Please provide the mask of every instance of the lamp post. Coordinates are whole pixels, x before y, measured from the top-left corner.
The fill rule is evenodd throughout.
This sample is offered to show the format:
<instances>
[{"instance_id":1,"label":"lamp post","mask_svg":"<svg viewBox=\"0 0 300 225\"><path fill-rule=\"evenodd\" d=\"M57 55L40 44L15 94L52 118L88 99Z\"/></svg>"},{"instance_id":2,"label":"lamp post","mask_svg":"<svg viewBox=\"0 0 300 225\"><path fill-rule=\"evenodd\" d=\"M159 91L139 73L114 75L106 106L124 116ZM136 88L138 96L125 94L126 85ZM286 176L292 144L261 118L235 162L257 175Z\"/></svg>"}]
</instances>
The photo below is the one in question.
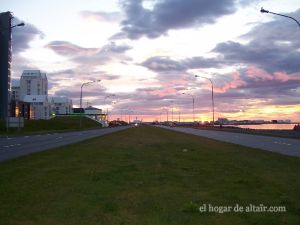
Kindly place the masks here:
<instances>
[{"instance_id":1,"label":"lamp post","mask_svg":"<svg viewBox=\"0 0 300 225\"><path fill-rule=\"evenodd\" d=\"M168 109L166 110L167 116L167 124L169 122L168 111L169 113Z\"/></svg>"},{"instance_id":2,"label":"lamp post","mask_svg":"<svg viewBox=\"0 0 300 225\"><path fill-rule=\"evenodd\" d=\"M26 23L22 22L21 23L11 26L11 28L17 27L20 26L25 26L25 24Z\"/></svg>"},{"instance_id":3,"label":"lamp post","mask_svg":"<svg viewBox=\"0 0 300 225\"><path fill-rule=\"evenodd\" d=\"M294 18L290 16L285 15L277 13L271 12L268 10L263 9L263 8L262 6L260 12L263 13L268 13L284 17L289 18L295 21L298 25L300 28L300 24L299 21Z\"/></svg>"},{"instance_id":4,"label":"lamp post","mask_svg":"<svg viewBox=\"0 0 300 225\"><path fill-rule=\"evenodd\" d=\"M213 117L212 124L214 127L214 89L212 80L209 78L197 75L194 76L197 77L198 77L206 79L210 81L211 85L212 95L211 93L212 99L212 115Z\"/></svg>"},{"instance_id":5,"label":"lamp post","mask_svg":"<svg viewBox=\"0 0 300 225\"><path fill-rule=\"evenodd\" d=\"M172 99L171 102L171 114L172 124L174 122L173 115L174 111L173 106L174 101Z\"/></svg>"},{"instance_id":6,"label":"lamp post","mask_svg":"<svg viewBox=\"0 0 300 225\"><path fill-rule=\"evenodd\" d=\"M20 26L25 26L25 24L26 23L22 22L21 23L14 25L10 27L6 27L6 28L0 30L0 32L2 32L6 30L7 30Z\"/></svg>"},{"instance_id":7,"label":"lamp post","mask_svg":"<svg viewBox=\"0 0 300 225\"><path fill-rule=\"evenodd\" d=\"M96 80L94 81L86 82L82 83L81 87L80 100L80 107L82 110L82 90L84 86L92 83L99 82L102 80ZM82 115L80 115L80 123L79 121L80 125L80 128L82 128Z\"/></svg>"},{"instance_id":8,"label":"lamp post","mask_svg":"<svg viewBox=\"0 0 300 225\"><path fill-rule=\"evenodd\" d=\"M181 93L183 94L190 95L192 97L192 101L193 113L193 122L195 122L195 118L194 105L194 95L187 93L183 92L185 93Z\"/></svg>"},{"instance_id":9,"label":"lamp post","mask_svg":"<svg viewBox=\"0 0 300 225\"><path fill-rule=\"evenodd\" d=\"M113 94L110 94L106 96L105 95L104 104L106 104L106 99L111 97L115 97L117 95ZM107 121L109 121L108 111L108 107L106 111L107 111Z\"/></svg>"},{"instance_id":10,"label":"lamp post","mask_svg":"<svg viewBox=\"0 0 300 225\"><path fill-rule=\"evenodd\" d=\"M89 84L97 82L100 82L102 80L94 80L96 81L91 81L82 83L81 87L80 100L80 108L82 108L82 91L83 87Z\"/></svg>"}]
</instances>

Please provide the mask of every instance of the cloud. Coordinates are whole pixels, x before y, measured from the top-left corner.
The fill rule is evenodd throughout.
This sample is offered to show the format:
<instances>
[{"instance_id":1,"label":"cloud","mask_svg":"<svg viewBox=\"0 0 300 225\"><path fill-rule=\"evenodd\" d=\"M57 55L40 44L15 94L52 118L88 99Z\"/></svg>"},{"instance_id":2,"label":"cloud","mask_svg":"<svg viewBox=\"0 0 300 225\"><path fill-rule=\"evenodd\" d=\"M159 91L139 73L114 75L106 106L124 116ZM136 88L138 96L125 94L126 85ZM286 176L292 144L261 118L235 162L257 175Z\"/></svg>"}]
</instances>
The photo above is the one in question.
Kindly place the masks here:
<instances>
[{"instance_id":1,"label":"cloud","mask_svg":"<svg viewBox=\"0 0 300 225\"><path fill-rule=\"evenodd\" d=\"M273 73L277 71L284 71L288 73L300 72L300 47L299 30L296 23L289 19L277 16L270 22L260 24L255 27L249 32L241 37L249 41L245 45L237 42L231 41L220 43L211 51L218 53L222 56L225 64L229 65L241 63L254 66L265 69L268 73ZM300 14L300 10L297 11L288 15L295 17Z\"/></svg>"},{"instance_id":2,"label":"cloud","mask_svg":"<svg viewBox=\"0 0 300 225\"><path fill-rule=\"evenodd\" d=\"M131 49L129 45L119 44L119 45L114 42L110 42L110 43L100 48L87 48L81 47L72 43L64 41L53 41L45 46L60 55L68 57L74 62L81 64L89 64L86 66L92 66L107 62L110 62L118 60L130 60L130 58L125 55L126 51Z\"/></svg>"},{"instance_id":3,"label":"cloud","mask_svg":"<svg viewBox=\"0 0 300 225\"><path fill-rule=\"evenodd\" d=\"M126 17L122 22L122 33L131 39L138 39L144 36L151 38L156 38L162 35L166 35L169 30L174 29L180 29L189 28L195 26L202 26L202 25L215 23L217 19L223 16L231 14L236 11L236 0L222 0L218 1L204 0L165 0L155 1L152 9L146 8L142 4L146 1L140 0L121 0L121 6L125 13Z\"/></svg>"},{"instance_id":4,"label":"cloud","mask_svg":"<svg viewBox=\"0 0 300 225\"><path fill-rule=\"evenodd\" d=\"M154 57L152 57L141 63L141 65L149 69L157 72L170 71L185 71L187 68L179 61L172 60L170 57L156 56Z\"/></svg>"},{"instance_id":5,"label":"cloud","mask_svg":"<svg viewBox=\"0 0 300 225\"><path fill-rule=\"evenodd\" d=\"M94 11L81 11L80 14L84 19L93 19L102 22L110 22L108 23L115 22L120 22L120 21L122 17L121 13L117 12L110 12Z\"/></svg>"},{"instance_id":6,"label":"cloud","mask_svg":"<svg viewBox=\"0 0 300 225\"><path fill-rule=\"evenodd\" d=\"M243 80L241 78L240 74L237 72L236 72L232 74L233 80L224 84L222 87L216 87L215 90L217 92L223 93L226 92L231 89L235 89L240 88L246 86L247 83Z\"/></svg>"},{"instance_id":7,"label":"cloud","mask_svg":"<svg viewBox=\"0 0 300 225\"><path fill-rule=\"evenodd\" d=\"M185 71L189 69L204 68L217 68L221 66L222 65L222 61L221 61L217 58L213 58L195 57L178 60L175 60L168 56L156 56L149 58L140 64L141 65L153 71L158 72Z\"/></svg>"},{"instance_id":8,"label":"cloud","mask_svg":"<svg viewBox=\"0 0 300 225\"><path fill-rule=\"evenodd\" d=\"M110 42L110 43L106 45L99 49L95 54L89 55L85 54L81 55L78 57L73 58L73 61L82 64L86 64L89 66L96 66L100 64L118 62L130 61L132 59L126 55L126 52L132 48L128 45L122 45L124 44L119 45L114 42Z\"/></svg>"},{"instance_id":9,"label":"cloud","mask_svg":"<svg viewBox=\"0 0 300 225\"><path fill-rule=\"evenodd\" d=\"M42 31L41 31L33 25L29 23L25 22L25 26L13 28L12 33L12 44L13 54L17 54L24 51L30 47L29 44L29 43L37 37L42 38L44 37L44 35ZM14 24L18 24L22 21L16 17L14 17Z\"/></svg>"},{"instance_id":10,"label":"cloud","mask_svg":"<svg viewBox=\"0 0 300 225\"><path fill-rule=\"evenodd\" d=\"M53 41L49 43L44 47L51 49L58 54L64 56L72 57L72 58L84 55L90 55L95 54L100 50L96 48L84 48L66 41Z\"/></svg>"}]
</instances>

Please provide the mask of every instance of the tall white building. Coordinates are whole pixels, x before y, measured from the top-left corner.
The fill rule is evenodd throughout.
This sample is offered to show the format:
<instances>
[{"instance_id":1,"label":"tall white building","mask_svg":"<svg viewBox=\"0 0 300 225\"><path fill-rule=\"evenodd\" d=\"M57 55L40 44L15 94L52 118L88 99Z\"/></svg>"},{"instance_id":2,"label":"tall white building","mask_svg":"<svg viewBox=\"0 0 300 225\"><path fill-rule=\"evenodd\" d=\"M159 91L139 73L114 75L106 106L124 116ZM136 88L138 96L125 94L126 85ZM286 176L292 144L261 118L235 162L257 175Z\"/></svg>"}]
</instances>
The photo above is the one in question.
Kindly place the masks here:
<instances>
[{"instance_id":1,"label":"tall white building","mask_svg":"<svg viewBox=\"0 0 300 225\"><path fill-rule=\"evenodd\" d=\"M26 95L44 95L48 96L48 82L46 74L41 72L40 70L24 70L20 79L20 87L19 100L23 101Z\"/></svg>"},{"instance_id":2,"label":"tall white building","mask_svg":"<svg viewBox=\"0 0 300 225\"><path fill-rule=\"evenodd\" d=\"M15 85L12 89L11 93L12 107L12 116L22 116L28 119L38 120L39 119L50 119L51 114L62 114L66 115L72 113L72 100L65 97L56 97L48 98L48 82L46 74L38 70L24 70L21 76L19 85Z\"/></svg>"},{"instance_id":3,"label":"tall white building","mask_svg":"<svg viewBox=\"0 0 300 225\"><path fill-rule=\"evenodd\" d=\"M46 74L41 72L40 70L24 70L21 76L20 80L20 84L19 88L15 87L13 88L12 97L14 100L30 104L29 115L29 119L49 119L50 117L51 106L48 100L48 82Z\"/></svg>"}]
</instances>

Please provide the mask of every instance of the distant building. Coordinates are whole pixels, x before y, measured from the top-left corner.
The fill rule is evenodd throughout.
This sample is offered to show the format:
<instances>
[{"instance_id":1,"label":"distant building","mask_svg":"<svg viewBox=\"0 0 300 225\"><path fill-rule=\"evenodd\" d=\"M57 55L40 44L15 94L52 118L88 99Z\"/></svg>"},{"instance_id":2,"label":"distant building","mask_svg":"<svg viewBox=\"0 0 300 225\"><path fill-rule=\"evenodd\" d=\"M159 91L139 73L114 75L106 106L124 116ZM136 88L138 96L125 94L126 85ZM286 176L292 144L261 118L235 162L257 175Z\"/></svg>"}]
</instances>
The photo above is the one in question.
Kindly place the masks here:
<instances>
[{"instance_id":1,"label":"distant building","mask_svg":"<svg viewBox=\"0 0 300 225\"><path fill-rule=\"evenodd\" d=\"M12 86L11 89L11 99L12 101L16 101L20 100L20 86Z\"/></svg>"},{"instance_id":2,"label":"distant building","mask_svg":"<svg viewBox=\"0 0 300 225\"><path fill-rule=\"evenodd\" d=\"M60 115L64 115L71 114L72 112L73 105L71 100L65 97L51 97L51 114Z\"/></svg>"},{"instance_id":3,"label":"distant building","mask_svg":"<svg viewBox=\"0 0 300 225\"><path fill-rule=\"evenodd\" d=\"M11 77L11 65L12 57L11 42L11 38L12 14L9 12L3 12L5 13L0 13L0 107L0 119L2 119L6 118L9 114L9 101L10 103L9 97Z\"/></svg>"},{"instance_id":4,"label":"distant building","mask_svg":"<svg viewBox=\"0 0 300 225\"><path fill-rule=\"evenodd\" d=\"M11 96L11 104L10 115L14 117L23 117L27 119L31 119L35 120L42 119L50 119L52 114L61 115L65 115L73 113L73 109L72 100L65 97L56 97L48 98L48 82L46 74L38 70L24 70L21 76L19 84L12 87Z\"/></svg>"},{"instance_id":5,"label":"distant building","mask_svg":"<svg viewBox=\"0 0 300 225\"><path fill-rule=\"evenodd\" d=\"M229 124L229 120L226 118L218 118L218 121L217 119L216 124L220 124L224 125Z\"/></svg>"},{"instance_id":6,"label":"distant building","mask_svg":"<svg viewBox=\"0 0 300 225\"><path fill-rule=\"evenodd\" d=\"M102 109L95 108L95 107L90 106L84 109L85 116L86 115L96 116L95 117L97 120L97 116L102 115Z\"/></svg>"},{"instance_id":7,"label":"distant building","mask_svg":"<svg viewBox=\"0 0 300 225\"><path fill-rule=\"evenodd\" d=\"M108 126L107 118L107 114L104 114L102 110L102 109L95 108L95 107L90 106L84 109L84 114L90 118L102 124L103 128L104 127Z\"/></svg>"},{"instance_id":8,"label":"distant building","mask_svg":"<svg viewBox=\"0 0 300 225\"><path fill-rule=\"evenodd\" d=\"M48 96L48 82L46 74L41 72L40 70L24 70L20 79L20 93L19 95L20 99L18 100L23 100L26 95L43 95Z\"/></svg>"},{"instance_id":9,"label":"distant building","mask_svg":"<svg viewBox=\"0 0 300 225\"><path fill-rule=\"evenodd\" d=\"M26 95L23 100L26 103L30 103L30 119L36 120L40 119L44 119L46 120L50 118L50 111L51 109L50 104L48 101L48 96L44 95Z\"/></svg>"},{"instance_id":10,"label":"distant building","mask_svg":"<svg viewBox=\"0 0 300 225\"><path fill-rule=\"evenodd\" d=\"M48 82L46 74L41 72L40 70L24 70L21 76L19 86L13 86L11 93L11 111L9 115L19 117L17 116L23 117L27 119L35 119L33 120L42 119L49 119L51 110L50 104L48 100Z\"/></svg>"}]
</instances>

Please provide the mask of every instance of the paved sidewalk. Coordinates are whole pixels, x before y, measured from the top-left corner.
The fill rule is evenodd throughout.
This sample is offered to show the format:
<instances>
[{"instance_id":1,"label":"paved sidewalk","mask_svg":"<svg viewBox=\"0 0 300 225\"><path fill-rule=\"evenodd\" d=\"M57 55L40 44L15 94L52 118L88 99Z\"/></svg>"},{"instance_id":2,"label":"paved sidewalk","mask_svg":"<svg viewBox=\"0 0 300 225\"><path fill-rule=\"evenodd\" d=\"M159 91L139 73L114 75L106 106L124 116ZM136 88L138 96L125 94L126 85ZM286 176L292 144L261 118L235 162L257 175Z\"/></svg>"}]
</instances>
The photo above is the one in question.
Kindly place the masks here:
<instances>
[{"instance_id":1,"label":"paved sidewalk","mask_svg":"<svg viewBox=\"0 0 300 225\"><path fill-rule=\"evenodd\" d=\"M285 138L274 137L258 135L252 135L248 134L218 131L203 130L199 129L182 127L178 127L156 126L162 128L180 132L191 134L208 138L222 141L241 145L274 152L282 154L291 156L300 157L300 140Z\"/></svg>"}]
</instances>

